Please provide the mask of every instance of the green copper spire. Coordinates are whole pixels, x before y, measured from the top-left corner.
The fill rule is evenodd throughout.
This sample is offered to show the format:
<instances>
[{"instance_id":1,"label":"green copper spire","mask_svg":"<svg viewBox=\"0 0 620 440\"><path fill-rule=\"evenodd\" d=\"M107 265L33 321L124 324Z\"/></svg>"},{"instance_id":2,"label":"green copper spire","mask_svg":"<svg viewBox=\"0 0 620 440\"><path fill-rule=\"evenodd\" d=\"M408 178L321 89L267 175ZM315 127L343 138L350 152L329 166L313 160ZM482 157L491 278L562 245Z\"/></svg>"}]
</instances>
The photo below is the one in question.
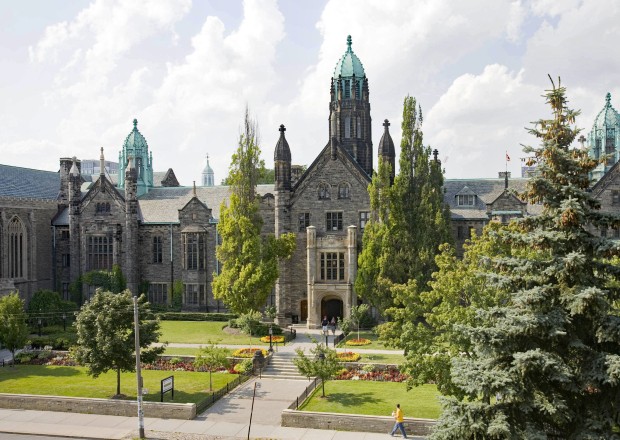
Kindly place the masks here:
<instances>
[{"instance_id":1,"label":"green copper spire","mask_svg":"<svg viewBox=\"0 0 620 440\"><path fill-rule=\"evenodd\" d=\"M138 196L146 193L149 189L153 187L153 178L152 157L149 153L147 141L137 128L138 123L137 119L133 119L133 128L126 138L119 156L119 169L118 184L119 188L124 188L125 184L125 172L128 165L129 156L133 158L134 164L137 174L137 184Z\"/></svg>"},{"instance_id":2,"label":"green copper spire","mask_svg":"<svg viewBox=\"0 0 620 440\"><path fill-rule=\"evenodd\" d=\"M335 68L333 78L338 79L339 77L346 78L355 76L358 80L365 76L365 72L362 63L352 49L352 39L350 35L347 38L347 49L345 53L338 62Z\"/></svg>"},{"instance_id":3,"label":"green copper spire","mask_svg":"<svg viewBox=\"0 0 620 440\"><path fill-rule=\"evenodd\" d=\"M599 180L604 174L608 172L611 168L620 158L620 115L614 108L611 103L611 94L607 93L605 97L605 104L596 117L591 130L587 137L589 153L590 157L599 160L606 155L606 161L599 164L593 172L591 176L594 181Z\"/></svg>"}]
</instances>

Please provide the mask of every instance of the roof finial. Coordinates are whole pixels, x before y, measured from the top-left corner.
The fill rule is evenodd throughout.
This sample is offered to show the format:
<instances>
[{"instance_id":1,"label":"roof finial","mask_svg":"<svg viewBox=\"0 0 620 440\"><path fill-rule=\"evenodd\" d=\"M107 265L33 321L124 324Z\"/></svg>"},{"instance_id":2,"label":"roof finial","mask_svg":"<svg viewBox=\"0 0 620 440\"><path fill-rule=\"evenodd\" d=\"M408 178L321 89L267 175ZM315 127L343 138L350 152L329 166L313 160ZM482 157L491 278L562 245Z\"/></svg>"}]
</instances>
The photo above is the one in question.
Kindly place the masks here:
<instances>
[{"instance_id":1,"label":"roof finial","mask_svg":"<svg viewBox=\"0 0 620 440\"><path fill-rule=\"evenodd\" d=\"M137 125L138 123L137 119L134 118L133 121L134 129L137 129Z\"/></svg>"},{"instance_id":2,"label":"roof finial","mask_svg":"<svg viewBox=\"0 0 620 440\"><path fill-rule=\"evenodd\" d=\"M438 150L436 149L434 149L432 153L434 158L434 161L437 162L438 162Z\"/></svg>"},{"instance_id":3,"label":"roof finial","mask_svg":"<svg viewBox=\"0 0 620 440\"><path fill-rule=\"evenodd\" d=\"M285 133L286 129L284 125L285 124L281 124L279 128L279 130L281 134L281 136L284 136L284 131Z\"/></svg>"},{"instance_id":4,"label":"roof finial","mask_svg":"<svg viewBox=\"0 0 620 440\"><path fill-rule=\"evenodd\" d=\"M193 197L196 197L197 193L196 192L196 183L194 179L193 184Z\"/></svg>"},{"instance_id":5,"label":"roof finial","mask_svg":"<svg viewBox=\"0 0 620 440\"><path fill-rule=\"evenodd\" d=\"M347 38L347 43L348 49L346 50L351 51L353 50L351 48L352 44L352 40L351 35L348 35Z\"/></svg>"},{"instance_id":6,"label":"roof finial","mask_svg":"<svg viewBox=\"0 0 620 440\"><path fill-rule=\"evenodd\" d=\"M388 131L389 129L388 127L391 125L388 119L385 119L383 124L381 124L385 127L385 131Z\"/></svg>"},{"instance_id":7,"label":"roof finial","mask_svg":"<svg viewBox=\"0 0 620 440\"><path fill-rule=\"evenodd\" d=\"M611 94L608 92L606 95L606 104L609 105L610 105L611 98Z\"/></svg>"},{"instance_id":8,"label":"roof finial","mask_svg":"<svg viewBox=\"0 0 620 440\"><path fill-rule=\"evenodd\" d=\"M100 149L101 153L100 154L100 173L101 175L105 174L105 167L104 150L102 146Z\"/></svg>"}]
</instances>

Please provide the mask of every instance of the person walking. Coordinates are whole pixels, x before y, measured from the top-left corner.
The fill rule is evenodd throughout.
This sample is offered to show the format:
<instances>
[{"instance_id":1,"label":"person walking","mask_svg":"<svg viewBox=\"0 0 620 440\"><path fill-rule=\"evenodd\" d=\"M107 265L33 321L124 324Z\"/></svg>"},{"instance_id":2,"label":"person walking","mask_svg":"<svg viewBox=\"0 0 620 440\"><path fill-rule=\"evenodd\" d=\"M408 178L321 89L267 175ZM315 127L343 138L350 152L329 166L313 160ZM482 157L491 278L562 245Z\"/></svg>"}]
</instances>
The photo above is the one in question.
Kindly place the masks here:
<instances>
[{"instance_id":1,"label":"person walking","mask_svg":"<svg viewBox=\"0 0 620 440\"><path fill-rule=\"evenodd\" d=\"M390 431L390 436L393 436L397 429L401 429L400 430L403 436L403 438L408 438L407 437L404 426L404 416L399 404L397 404L395 409L392 413L392 415L395 419L395 423L393 428L391 432Z\"/></svg>"},{"instance_id":2,"label":"person walking","mask_svg":"<svg viewBox=\"0 0 620 440\"><path fill-rule=\"evenodd\" d=\"M321 323L322 327L322 331L324 335L327 335L328 329L329 320L328 320L327 316L324 316L322 321Z\"/></svg>"}]
</instances>

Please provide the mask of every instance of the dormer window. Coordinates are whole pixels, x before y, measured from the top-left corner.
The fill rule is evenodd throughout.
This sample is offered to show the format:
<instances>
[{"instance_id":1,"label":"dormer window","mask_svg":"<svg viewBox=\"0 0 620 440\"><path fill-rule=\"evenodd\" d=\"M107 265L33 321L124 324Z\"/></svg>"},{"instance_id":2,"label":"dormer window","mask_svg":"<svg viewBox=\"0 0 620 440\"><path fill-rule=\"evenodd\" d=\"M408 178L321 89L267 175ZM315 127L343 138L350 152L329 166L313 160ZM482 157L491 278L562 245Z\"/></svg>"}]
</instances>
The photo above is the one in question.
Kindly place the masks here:
<instances>
[{"instance_id":1,"label":"dormer window","mask_svg":"<svg viewBox=\"0 0 620 440\"><path fill-rule=\"evenodd\" d=\"M460 206L474 206L476 201L476 196L472 194L461 194L456 196L457 198L457 205Z\"/></svg>"}]
</instances>

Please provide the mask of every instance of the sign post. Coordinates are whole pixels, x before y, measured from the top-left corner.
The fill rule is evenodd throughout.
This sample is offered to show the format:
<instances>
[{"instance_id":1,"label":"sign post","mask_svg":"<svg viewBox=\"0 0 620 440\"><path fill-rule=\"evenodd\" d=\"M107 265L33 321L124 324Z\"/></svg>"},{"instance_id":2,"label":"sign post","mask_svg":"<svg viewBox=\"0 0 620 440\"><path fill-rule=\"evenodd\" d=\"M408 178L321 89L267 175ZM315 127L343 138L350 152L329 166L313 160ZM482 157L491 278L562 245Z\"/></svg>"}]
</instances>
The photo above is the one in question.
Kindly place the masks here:
<instances>
[{"instance_id":1,"label":"sign post","mask_svg":"<svg viewBox=\"0 0 620 440\"><path fill-rule=\"evenodd\" d=\"M161 396L160 401L163 402L164 393L168 392L169 390L171 393L171 400L174 400L174 376L170 376L161 380Z\"/></svg>"}]
</instances>

